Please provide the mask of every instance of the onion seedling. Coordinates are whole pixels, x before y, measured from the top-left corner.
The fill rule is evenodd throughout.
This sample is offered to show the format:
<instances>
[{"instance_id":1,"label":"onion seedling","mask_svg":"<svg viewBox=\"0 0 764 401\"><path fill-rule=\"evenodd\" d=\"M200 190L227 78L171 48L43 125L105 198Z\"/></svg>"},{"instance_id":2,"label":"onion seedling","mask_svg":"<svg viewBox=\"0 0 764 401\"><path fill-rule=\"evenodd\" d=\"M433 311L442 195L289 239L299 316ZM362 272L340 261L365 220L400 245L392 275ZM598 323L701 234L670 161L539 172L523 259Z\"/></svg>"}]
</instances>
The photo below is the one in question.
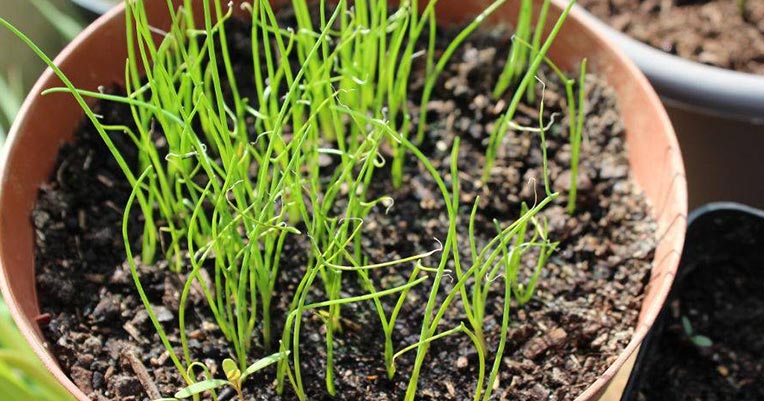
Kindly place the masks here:
<instances>
[{"instance_id":1,"label":"onion seedling","mask_svg":"<svg viewBox=\"0 0 764 401\"><path fill-rule=\"evenodd\" d=\"M512 97L509 105L506 111L496 123L490 135L489 144L486 153L486 161L483 167L483 181L487 181L490 176L492 167L495 162L499 147L511 124L518 106L522 100L526 90L535 76L536 72L545 58L548 51L556 37L559 33L570 11L575 4L575 0L571 0L569 4L563 9L561 14L543 44L539 49L518 85ZM504 68L515 68L510 63Z\"/></svg>"}]
</instances>

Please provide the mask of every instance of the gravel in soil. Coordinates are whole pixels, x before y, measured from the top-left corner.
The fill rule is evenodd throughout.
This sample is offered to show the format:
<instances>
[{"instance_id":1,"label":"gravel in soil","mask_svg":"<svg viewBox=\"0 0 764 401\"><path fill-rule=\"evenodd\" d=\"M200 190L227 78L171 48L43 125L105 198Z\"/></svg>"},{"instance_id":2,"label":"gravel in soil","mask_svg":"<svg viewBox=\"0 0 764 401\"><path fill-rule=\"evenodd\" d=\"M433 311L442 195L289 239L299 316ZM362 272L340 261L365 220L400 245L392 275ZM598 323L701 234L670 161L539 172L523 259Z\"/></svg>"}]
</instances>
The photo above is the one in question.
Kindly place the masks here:
<instances>
[{"instance_id":1,"label":"gravel in soil","mask_svg":"<svg viewBox=\"0 0 764 401\"><path fill-rule=\"evenodd\" d=\"M703 63L723 68L756 74L764 74L764 0L748 0L745 13L741 13L737 0L581 0L580 4L613 27L641 41L666 52Z\"/></svg>"},{"instance_id":2,"label":"gravel in soil","mask_svg":"<svg viewBox=\"0 0 764 401\"><path fill-rule=\"evenodd\" d=\"M543 213L550 223L550 238L562 242L545 269L533 300L521 308L513 305L509 340L493 400L572 400L605 370L630 340L635 327L654 252L655 225L644 197L630 176L623 127L613 91L593 74L586 81L587 105L577 212L571 217L565 213L566 196L562 196ZM32 218L36 229L36 259L38 288L42 311L52 316L43 331L63 370L94 400L130 401L171 395L182 385L136 294L125 260L121 234L121 215L130 189L93 128L83 123L74 142L63 146L49 184L43 186ZM544 192L540 141L536 133L510 132L506 137L489 183L480 182L488 131L507 104L507 98L495 102L490 95L507 55L510 31L496 29L480 33L463 45L444 74L429 105L431 120L423 150L447 180L451 144L455 135L463 138L459 161L462 184L462 216L467 216L477 194L481 196L478 218L478 238L483 243L494 234L492 219L507 223L518 217L521 202L533 203ZM382 328L370 302L342 307L342 332L335 336L337 397L329 397L324 390L325 352L324 326L319 315L305 314L301 345L304 379L310 400L395 400L403 397L414 355L401 357L395 378L385 378ZM391 211L373 210L366 226L363 242L370 260L388 260L434 249L433 237L444 239L447 222L443 203L433 179L412 159L406 167L403 187L393 190L384 169L371 191L390 194L396 201ZM477 355L468 338L453 335L432 344L420 379L418 400L463 400L471 397L477 374ZM186 329L194 358L220 374L219 362L232 354L207 309L200 287L193 290L189 301ZM173 344L178 346L177 309L184 276L169 272L162 263L153 266L139 265L141 280ZM287 241L274 303L275 333L306 261L307 239L295 235ZM567 138L567 119L559 117L547 133L550 178L555 190L565 192L570 185L570 150ZM412 290L394 330L395 349L417 342L429 283ZM232 57L237 68L252 70L247 24L234 21L228 26ZM296 399L289 390L281 397L274 393L274 373L271 369L248 380L247 397L258 400ZM486 334L489 345L499 342L503 288L497 282L487 305ZM564 109L564 90L557 78L545 70L538 72L546 83L545 122ZM109 124L131 124L130 111L116 104L102 103L97 110ZM522 106L515 119L519 125L538 126L538 105ZM404 276L390 271L373 277L383 287L395 286ZM465 318L456 304L444 318L442 329L453 327ZM417 99L422 86L422 66L413 73L411 97ZM344 297L359 292L356 277L345 274ZM129 160L136 158L123 137L114 138ZM141 218L131 215L136 245ZM441 49L455 31L444 32L437 48ZM313 299L325 299L322 290L316 287ZM266 353L256 344L252 358ZM449 288L452 282L446 277L442 286Z\"/></svg>"},{"instance_id":3,"label":"gravel in soil","mask_svg":"<svg viewBox=\"0 0 764 401\"><path fill-rule=\"evenodd\" d=\"M678 281L672 293L673 300L664 318L665 331L653 339L643 366L640 388L635 392L632 400L669 401L719 401L728 400L751 401L764 399L764 272L764 253L761 248L761 240L764 236L764 222L758 217L747 216L737 212L714 212L714 221L704 215L690 227L682 269L689 273ZM691 340L682 322L684 318L690 322L691 334L706 336L712 344L699 346Z\"/></svg>"}]
</instances>

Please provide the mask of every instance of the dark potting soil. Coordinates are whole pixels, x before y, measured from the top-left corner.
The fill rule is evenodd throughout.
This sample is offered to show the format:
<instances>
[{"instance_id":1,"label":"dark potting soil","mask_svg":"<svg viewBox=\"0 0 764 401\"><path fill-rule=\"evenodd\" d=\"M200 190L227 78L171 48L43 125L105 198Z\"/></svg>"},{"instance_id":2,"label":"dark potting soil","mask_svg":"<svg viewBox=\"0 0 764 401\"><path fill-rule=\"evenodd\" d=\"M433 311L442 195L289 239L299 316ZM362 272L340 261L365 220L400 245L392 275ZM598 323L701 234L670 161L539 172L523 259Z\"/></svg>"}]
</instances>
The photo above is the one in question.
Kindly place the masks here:
<instances>
[{"instance_id":1,"label":"dark potting soil","mask_svg":"<svg viewBox=\"0 0 764 401\"><path fill-rule=\"evenodd\" d=\"M741 14L736 0L581 0L580 4L616 29L663 51L706 64L756 74L764 74L764 0L748 0L746 12Z\"/></svg>"},{"instance_id":2,"label":"dark potting soil","mask_svg":"<svg viewBox=\"0 0 764 401\"><path fill-rule=\"evenodd\" d=\"M645 360L639 387L631 401L643 400L658 401L753 401L764 400L764 282L764 253L761 240L764 236L764 223L759 218L733 211L717 211L700 217L690 228L682 269L689 272L675 286L665 320L666 330L654 339ZM693 334L705 335L712 340L712 346L699 346L691 342L682 323L682 317L690 321Z\"/></svg>"},{"instance_id":3,"label":"dark potting soil","mask_svg":"<svg viewBox=\"0 0 764 401\"><path fill-rule=\"evenodd\" d=\"M543 212L550 225L550 237L562 242L546 266L534 299L522 308L513 306L511 330L494 400L572 400L605 370L630 340L635 327L653 257L656 226L640 191L630 177L623 128L613 91L592 74L586 81L587 104L577 212L571 218L565 213L566 196L562 196ZM182 384L138 297L127 268L121 234L121 216L130 189L93 127L83 123L72 144L63 145L50 183L42 187L33 217L37 238L36 261L41 309L51 317L43 329L53 352L67 374L94 400L137 400L172 395ZM495 102L490 95L508 53L509 31L497 29L480 33L463 45L444 74L430 103L430 124L423 150L447 181L450 148L456 134L462 138L459 166L462 183L462 216L468 216L474 198L482 195L477 221L481 243L494 235L493 218L506 224L518 217L522 200L531 204L544 193L540 141L536 133L510 132L505 139L489 183L480 183L488 131L508 103L506 98ZM371 302L342 306L342 332L335 336L337 397L329 397L325 390L325 329L319 315L305 314L301 340L302 370L309 400L399 400L404 393L413 362L413 352L398 359L396 377L388 381L383 364L383 334ZM390 194L396 202L388 214L382 208L372 211L365 226L364 247L371 261L385 261L434 249L433 237L444 239L448 219L434 180L412 159L406 166L403 188L393 189L383 168L371 191ZM420 378L418 400L470 399L477 378L477 354L467 337L449 336L432 344ZM187 326L193 357L220 375L219 362L232 354L206 307L200 288L193 289L188 307ZM169 272L162 263L152 266L140 265L141 280L173 344L178 346L177 309L184 276ZM277 333L300 274L305 268L307 239L293 235L285 245L273 309ZM550 178L555 189L564 192L570 185L570 150L567 138L567 120L560 117L547 134ZM425 301L431 282L412 289L393 333L396 350L418 341ZM233 62L240 71L252 71L248 27L241 21L228 25ZM289 388L281 398L275 393L273 368L253 376L247 383L248 398L261 400L296 399ZM503 288L497 282L487 308L487 339L492 351L499 340ZM564 90L553 74L540 70L539 77L546 82L545 121L564 108ZM131 114L123 106L102 102L97 110L109 124L132 124ZM516 123L537 127L538 105L521 106ZM384 289L400 284L404 276L388 270L373 277ZM440 326L446 330L465 318L455 304ZM360 292L355 275L344 274L344 297ZM412 98L418 99L424 71L420 65L412 75ZM114 134L119 147L134 157L126 138ZM137 243L140 218L132 216L133 237ZM252 352L254 359L267 353L256 343ZM313 294L314 300L326 299L318 284ZM442 285L448 289L453 283L446 277ZM240 81L244 94L250 84Z\"/></svg>"}]
</instances>

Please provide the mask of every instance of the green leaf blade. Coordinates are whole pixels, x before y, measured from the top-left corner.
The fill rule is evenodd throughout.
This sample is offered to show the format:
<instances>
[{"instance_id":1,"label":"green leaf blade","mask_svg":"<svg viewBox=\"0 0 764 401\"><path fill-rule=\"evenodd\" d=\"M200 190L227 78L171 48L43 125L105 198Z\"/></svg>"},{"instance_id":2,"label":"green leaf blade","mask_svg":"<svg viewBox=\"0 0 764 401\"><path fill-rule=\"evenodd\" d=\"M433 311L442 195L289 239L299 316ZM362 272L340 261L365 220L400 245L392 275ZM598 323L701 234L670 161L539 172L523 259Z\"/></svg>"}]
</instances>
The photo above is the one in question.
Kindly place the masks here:
<instances>
[{"instance_id":1,"label":"green leaf blade","mask_svg":"<svg viewBox=\"0 0 764 401\"><path fill-rule=\"evenodd\" d=\"M247 368L244 373L243 378L245 378L250 375L265 368L266 367L278 362L288 356L290 352L289 351L285 351L270 355L259 360L254 363Z\"/></svg>"},{"instance_id":2,"label":"green leaf blade","mask_svg":"<svg viewBox=\"0 0 764 401\"><path fill-rule=\"evenodd\" d=\"M691 339L694 344L699 347L703 348L707 348L712 346L713 345L713 341L708 337L701 335L696 335L691 338Z\"/></svg>"},{"instance_id":3,"label":"green leaf blade","mask_svg":"<svg viewBox=\"0 0 764 401\"><path fill-rule=\"evenodd\" d=\"M219 379L211 379L198 382L193 384L177 392L174 396L175 398L182 399L188 398L198 394L224 386L229 384L228 381Z\"/></svg>"}]
</instances>

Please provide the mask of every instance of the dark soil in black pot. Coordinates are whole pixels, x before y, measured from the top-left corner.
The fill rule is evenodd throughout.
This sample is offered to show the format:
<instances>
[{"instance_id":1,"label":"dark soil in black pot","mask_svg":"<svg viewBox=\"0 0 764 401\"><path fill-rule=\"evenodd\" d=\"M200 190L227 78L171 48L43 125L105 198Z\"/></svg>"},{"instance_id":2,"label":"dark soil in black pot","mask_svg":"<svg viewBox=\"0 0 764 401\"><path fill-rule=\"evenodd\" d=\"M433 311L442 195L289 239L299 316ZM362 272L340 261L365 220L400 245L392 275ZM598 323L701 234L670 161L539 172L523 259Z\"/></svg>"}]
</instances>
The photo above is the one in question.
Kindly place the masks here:
<instances>
[{"instance_id":1,"label":"dark soil in black pot","mask_svg":"<svg viewBox=\"0 0 764 401\"><path fill-rule=\"evenodd\" d=\"M622 31L638 40L669 53L702 63L755 74L764 74L764 0L747 0L744 12L739 7L738 0L580 0L581 5L616 29Z\"/></svg>"},{"instance_id":2,"label":"dark soil in black pot","mask_svg":"<svg viewBox=\"0 0 764 401\"><path fill-rule=\"evenodd\" d=\"M632 339L653 257L656 227L644 198L630 175L623 129L613 91L593 74L587 80L587 99L578 209L572 218L566 212L564 195L543 213L550 223L550 237L562 242L544 272L534 299L522 308L514 306L508 344L494 400L572 400L599 377ZM42 311L53 316L43 330L63 370L94 400L144 400L156 389L167 397L183 385L146 316L126 266L121 234L121 216L130 189L90 123L81 125L74 142L63 147L50 183L43 187L33 217L37 235L37 278ZM481 239L495 235L492 219L504 222L516 219L523 201L533 204L543 193L541 141L535 133L512 132L507 135L490 182L480 183L488 132L507 104L507 98L495 102L490 94L506 60L510 35L505 29L481 32L464 44L444 73L430 105L430 124L423 149L443 176L449 174L448 160L454 136L461 137L462 204L469 209L477 194L482 196L477 219ZM324 389L325 345L323 321L316 314L303 316L301 351L306 390L311 400L394 400L403 397L414 357L407 354L398 361L398 373L388 381L383 361L383 334L371 302L342 306L342 332L335 337L337 397L329 397ZM366 251L373 260L387 260L433 249L433 237L444 238L448 220L436 184L419 163L408 161L401 189L392 189L387 170L381 169L371 191L391 194L396 204L387 214L382 206L371 213L365 232ZM419 384L419 400L463 400L471 397L477 375L477 354L466 337L450 336L432 344ZM231 353L198 291L192 291L186 326L195 359L214 369ZM142 280L172 341L178 340L177 299L184 278L158 265L140 267ZM308 238L294 236L286 244L273 306L276 333L280 328L300 270L304 271ZM549 169L555 189L565 192L570 184L570 153L566 120L558 121L548 132ZM429 285L413 288L395 329L395 349L417 342ZM252 70L248 23L233 21L228 26L231 56L240 71ZM275 396L273 368L248 380L245 391L255 400L295 399L289 389L283 397ZM545 122L564 109L564 89L555 76L544 69L539 75L546 83ZM495 344L499 338L503 291L498 284L488 306L488 343ZM121 105L101 103L97 110L109 124L132 124L130 111ZM522 106L516 118L518 125L538 126L538 105ZM411 95L418 99L424 73L421 67L413 73ZM446 315L443 327L452 327L465 318L456 307ZM347 297L361 291L354 276L347 275ZM114 137L125 154L131 154L126 138ZM406 277L387 270L385 280L400 281ZM446 30L438 49L457 32ZM315 288L314 300L326 299L321 289ZM253 347L254 358L266 352L261 348Z\"/></svg>"},{"instance_id":3,"label":"dark soil in black pot","mask_svg":"<svg viewBox=\"0 0 764 401\"><path fill-rule=\"evenodd\" d=\"M690 225L679 275L672 293L672 300L667 306L660 323L664 331L655 330L640 355L640 365L634 375L634 386L624 401L648 400L663 401L751 401L764 399L764 289L764 214L754 215L742 210L721 208L700 215Z\"/></svg>"}]
</instances>

